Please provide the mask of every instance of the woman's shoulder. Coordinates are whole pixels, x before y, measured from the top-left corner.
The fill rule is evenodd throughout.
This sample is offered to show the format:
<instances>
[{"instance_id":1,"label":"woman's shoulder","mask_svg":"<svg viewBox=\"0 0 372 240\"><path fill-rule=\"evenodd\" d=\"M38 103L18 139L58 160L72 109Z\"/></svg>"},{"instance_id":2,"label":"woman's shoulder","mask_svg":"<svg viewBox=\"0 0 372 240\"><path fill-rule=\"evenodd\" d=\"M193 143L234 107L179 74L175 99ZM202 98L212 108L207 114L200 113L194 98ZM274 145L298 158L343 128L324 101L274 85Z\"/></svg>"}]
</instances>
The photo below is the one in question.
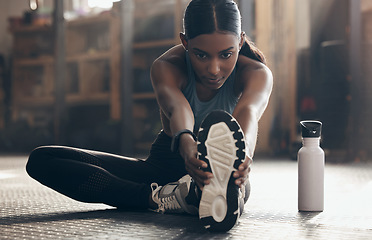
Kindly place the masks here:
<instances>
[{"instance_id":1,"label":"woman's shoulder","mask_svg":"<svg viewBox=\"0 0 372 240\"><path fill-rule=\"evenodd\" d=\"M258 61L247 57L243 55L239 55L238 61L237 64L237 71L242 74L244 74L256 72L260 72L266 75L267 74L271 75L271 70L264 64Z\"/></svg>"},{"instance_id":2,"label":"woman's shoulder","mask_svg":"<svg viewBox=\"0 0 372 240\"><path fill-rule=\"evenodd\" d=\"M181 71L185 69L186 67L185 55L185 51L182 45L178 45L171 48L164 53L155 60L153 65L163 65L167 66L171 68L175 68L181 70Z\"/></svg>"},{"instance_id":3,"label":"woman's shoulder","mask_svg":"<svg viewBox=\"0 0 372 240\"><path fill-rule=\"evenodd\" d=\"M253 78L257 79L258 78L262 79L264 81L272 81L272 73L270 69L264 64L256 60L247 57L242 55L240 55L238 59L237 66L237 75L241 82L249 81L249 79Z\"/></svg>"},{"instance_id":4,"label":"woman's shoulder","mask_svg":"<svg viewBox=\"0 0 372 240\"><path fill-rule=\"evenodd\" d=\"M237 66L237 80L235 85L235 89L240 89L240 92L246 86L252 86L252 85L248 83L253 83L254 81L256 85L259 82L264 85L268 85L268 86L272 85L273 78L271 70L264 64L256 60L247 57L242 55L240 55L238 59Z\"/></svg>"},{"instance_id":5,"label":"woman's shoulder","mask_svg":"<svg viewBox=\"0 0 372 240\"><path fill-rule=\"evenodd\" d=\"M176 84L182 89L187 83L187 67L185 57L185 51L182 45L178 45L173 47L167 51L159 57L153 62L151 71L153 76L153 81L165 81L163 80L172 81L176 81Z\"/></svg>"}]
</instances>

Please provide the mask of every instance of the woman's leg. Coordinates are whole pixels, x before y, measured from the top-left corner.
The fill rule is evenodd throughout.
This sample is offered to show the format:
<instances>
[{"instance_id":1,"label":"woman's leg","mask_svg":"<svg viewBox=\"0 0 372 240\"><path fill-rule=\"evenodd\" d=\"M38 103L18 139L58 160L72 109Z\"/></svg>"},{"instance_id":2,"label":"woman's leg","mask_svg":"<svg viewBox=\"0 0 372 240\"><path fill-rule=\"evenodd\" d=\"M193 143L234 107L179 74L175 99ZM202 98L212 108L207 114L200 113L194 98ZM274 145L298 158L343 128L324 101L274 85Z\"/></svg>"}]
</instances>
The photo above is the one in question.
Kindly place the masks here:
<instances>
[{"instance_id":1,"label":"woman's leg","mask_svg":"<svg viewBox=\"0 0 372 240\"><path fill-rule=\"evenodd\" d=\"M166 153L169 148L168 143L169 137L161 133L153 145L150 156L147 161L94 151L85 150L67 147L55 146L41 147L34 150L30 155L26 168L30 176L45 185L55 190L76 200L93 203L103 203L118 207L131 207L148 208L148 203L151 192L150 183L155 182L161 184L165 184L177 180L181 177L186 174L182 160L169 157ZM162 155L164 158L160 159Z\"/></svg>"},{"instance_id":2,"label":"woman's leg","mask_svg":"<svg viewBox=\"0 0 372 240\"><path fill-rule=\"evenodd\" d=\"M99 158L87 153L83 150L65 147L51 146L34 149L30 156L26 168L29 175L41 183L67 196L79 201L94 203L103 203L118 207L146 207L147 201L146 195L150 194L150 187L143 183L138 183L119 178L108 171L101 166L104 158ZM137 169L142 167L139 161ZM126 162L123 161L123 168Z\"/></svg>"}]
</instances>

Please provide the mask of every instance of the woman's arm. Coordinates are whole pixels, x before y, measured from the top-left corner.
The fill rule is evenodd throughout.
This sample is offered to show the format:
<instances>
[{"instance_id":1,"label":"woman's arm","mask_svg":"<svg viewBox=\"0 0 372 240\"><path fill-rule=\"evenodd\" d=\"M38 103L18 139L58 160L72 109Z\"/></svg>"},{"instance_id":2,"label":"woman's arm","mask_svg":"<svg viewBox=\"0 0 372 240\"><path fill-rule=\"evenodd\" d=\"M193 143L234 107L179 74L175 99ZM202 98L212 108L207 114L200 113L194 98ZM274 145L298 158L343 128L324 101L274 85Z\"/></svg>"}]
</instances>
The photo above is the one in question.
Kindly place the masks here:
<instances>
[{"instance_id":1,"label":"woman's arm","mask_svg":"<svg viewBox=\"0 0 372 240\"><path fill-rule=\"evenodd\" d=\"M188 102L181 91L182 87L186 82L186 78L185 74L181 72L180 67L166 60L158 59L153 64L151 71L151 76L152 82L158 103L164 116L169 120L169 126L163 126L164 130L170 136L172 136L181 130L186 129L193 131L194 123L194 118L192 110ZM200 168L207 168L206 163L197 159L197 145L196 143L190 134L182 134L180 138L179 149L180 154L185 161L185 165L186 169L190 175L197 183L201 187L205 184L209 183L208 179L212 177L212 173L204 172Z\"/></svg>"},{"instance_id":2,"label":"woman's arm","mask_svg":"<svg viewBox=\"0 0 372 240\"><path fill-rule=\"evenodd\" d=\"M151 70L151 78L157 100L162 112L169 121L169 126L166 126L164 130L165 130L168 135L172 136L179 131L183 129L193 130L194 120L192 110L184 96L180 90L183 84L183 80L184 78L176 66L169 62L159 59L153 63Z\"/></svg>"},{"instance_id":3,"label":"woman's arm","mask_svg":"<svg viewBox=\"0 0 372 240\"><path fill-rule=\"evenodd\" d=\"M243 89L242 94L238 103L234 110L233 115L239 123L245 135L246 147L246 161L240 165L238 170L233 174L237 179L236 184L242 186L247 179L253 157L256 144L258 129L258 122L267 107L273 84L273 79L271 71L267 67L262 64L258 64L262 66L255 69L248 67L242 69L238 77L241 89Z\"/></svg>"}]
</instances>

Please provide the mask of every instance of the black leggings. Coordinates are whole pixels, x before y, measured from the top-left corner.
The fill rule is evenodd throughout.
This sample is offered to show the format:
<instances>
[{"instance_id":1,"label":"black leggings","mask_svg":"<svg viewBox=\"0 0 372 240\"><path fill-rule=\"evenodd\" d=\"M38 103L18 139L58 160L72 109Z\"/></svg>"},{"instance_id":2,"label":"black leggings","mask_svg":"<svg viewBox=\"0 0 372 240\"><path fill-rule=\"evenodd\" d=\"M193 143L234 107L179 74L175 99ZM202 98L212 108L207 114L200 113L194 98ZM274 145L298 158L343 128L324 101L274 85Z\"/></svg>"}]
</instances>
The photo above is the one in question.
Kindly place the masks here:
<instances>
[{"instance_id":1,"label":"black leggings","mask_svg":"<svg viewBox=\"0 0 372 240\"><path fill-rule=\"evenodd\" d=\"M29 175L41 183L59 192L76 200L91 203L103 203L120 208L149 208L149 197L151 193L151 183L155 182L161 185L176 181L180 178L187 174L183 160L179 154L170 152L171 138L161 131L151 148L149 157L145 160L131 158L100 152L60 146L46 146L37 148L30 154L26 169Z\"/></svg>"}]
</instances>

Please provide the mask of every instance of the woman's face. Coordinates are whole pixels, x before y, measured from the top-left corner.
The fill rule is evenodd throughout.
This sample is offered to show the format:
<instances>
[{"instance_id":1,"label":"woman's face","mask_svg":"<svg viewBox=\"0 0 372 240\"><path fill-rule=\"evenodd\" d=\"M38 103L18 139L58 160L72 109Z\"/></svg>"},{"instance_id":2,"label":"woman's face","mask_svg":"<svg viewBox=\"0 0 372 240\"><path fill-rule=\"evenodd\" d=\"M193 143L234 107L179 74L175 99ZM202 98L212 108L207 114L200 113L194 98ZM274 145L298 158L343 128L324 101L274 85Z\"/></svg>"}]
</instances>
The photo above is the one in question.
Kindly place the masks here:
<instances>
[{"instance_id":1,"label":"woman's face","mask_svg":"<svg viewBox=\"0 0 372 240\"><path fill-rule=\"evenodd\" d=\"M214 32L213 34L202 34L192 39L188 40L185 47L188 49L191 62L198 81L200 83L205 87L212 90L216 90L221 87L232 72L236 64L239 55L239 51L242 44L240 40L235 34Z\"/></svg>"}]
</instances>

